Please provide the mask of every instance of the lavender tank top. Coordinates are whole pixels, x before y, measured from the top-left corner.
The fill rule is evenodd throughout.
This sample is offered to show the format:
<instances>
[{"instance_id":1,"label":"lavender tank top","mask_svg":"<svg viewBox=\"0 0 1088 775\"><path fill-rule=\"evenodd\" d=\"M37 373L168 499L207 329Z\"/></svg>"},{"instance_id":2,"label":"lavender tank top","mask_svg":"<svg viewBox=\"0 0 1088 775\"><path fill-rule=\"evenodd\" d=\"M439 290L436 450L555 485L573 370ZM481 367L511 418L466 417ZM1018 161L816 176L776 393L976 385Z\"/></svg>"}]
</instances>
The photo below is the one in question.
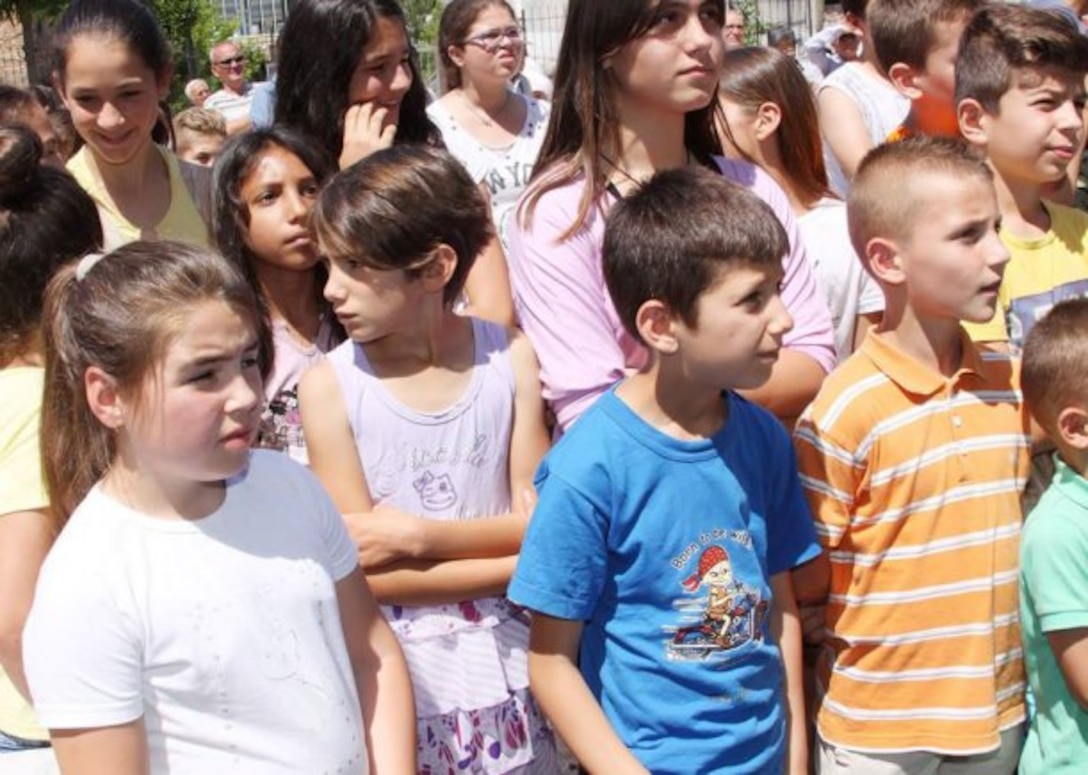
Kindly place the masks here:
<instances>
[{"instance_id":1,"label":"lavender tank top","mask_svg":"<svg viewBox=\"0 0 1088 775\"><path fill-rule=\"evenodd\" d=\"M387 504L408 513L436 520L462 520L497 515L510 512L509 459L515 389L506 329L494 323L473 319L475 363L467 390L446 409L433 413L414 410L394 398L375 374L362 345L347 340L326 356L338 378L352 430L374 505ZM493 627L513 614L506 599L488 598L451 605L421 607L383 606L390 623L402 640L423 639L478 627Z\"/></svg>"}]
</instances>

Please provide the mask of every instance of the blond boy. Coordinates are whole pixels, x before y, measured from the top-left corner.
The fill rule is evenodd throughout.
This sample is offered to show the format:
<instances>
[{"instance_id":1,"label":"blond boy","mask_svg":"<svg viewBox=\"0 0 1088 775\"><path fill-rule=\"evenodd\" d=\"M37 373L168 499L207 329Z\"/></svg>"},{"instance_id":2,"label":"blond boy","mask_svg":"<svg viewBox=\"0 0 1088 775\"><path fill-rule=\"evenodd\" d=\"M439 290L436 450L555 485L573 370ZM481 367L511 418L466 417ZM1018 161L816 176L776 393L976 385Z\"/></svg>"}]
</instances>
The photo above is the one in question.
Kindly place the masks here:
<instances>
[{"instance_id":1,"label":"blond boy","mask_svg":"<svg viewBox=\"0 0 1088 775\"><path fill-rule=\"evenodd\" d=\"M227 124L222 115L215 110L194 107L181 111L174 119L174 127L176 151L177 156L187 162L201 166L210 167L218 156L227 138Z\"/></svg>"},{"instance_id":2,"label":"blond boy","mask_svg":"<svg viewBox=\"0 0 1088 775\"><path fill-rule=\"evenodd\" d=\"M990 319L1008 254L997 235L998 213L990 169L961 141L944 138L911 138L874 149L861 164L848 201L851 242L887 296L884 321L829 378L799 423L795 436L802 479L830 565L825 644L817 673L822 702L817 719L818 773L915 774L942 772L953 763L967 772L1007 775L1015 770L1024 716L1023 672L1016 615L1020 495L1028 469L1027 421L1009 356L981 350L971 343L959 323Z\"/></svg>"}]
</instances>

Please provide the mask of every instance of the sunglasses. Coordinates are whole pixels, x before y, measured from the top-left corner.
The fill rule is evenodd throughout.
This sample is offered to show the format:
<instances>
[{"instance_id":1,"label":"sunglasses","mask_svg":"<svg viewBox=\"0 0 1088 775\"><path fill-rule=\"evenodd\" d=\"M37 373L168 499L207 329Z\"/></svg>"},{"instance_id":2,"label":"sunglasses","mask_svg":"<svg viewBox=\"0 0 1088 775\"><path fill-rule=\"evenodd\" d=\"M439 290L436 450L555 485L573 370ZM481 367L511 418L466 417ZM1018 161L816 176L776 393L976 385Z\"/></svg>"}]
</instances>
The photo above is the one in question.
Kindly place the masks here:
<instances>
[{"instance_id":1,"label":"sunglasses","mask_svg":"<svg viewBox=\"0 0 1088 775\"><path fill-rule=\"evenodd\" d=\"M498 49L504 40L517 44L522 40L522 30L516 26L511 26L506 28L489 30L465 39L462 43L477 45L486 52L492 53Z\"/></svg>"},{"instance_id":2,"label":"sunglasses","mask_svg":"<svg viewBox=\"0 0 1088 775\"><path fill-rule=\"evenodd\" d=\"M225 66L229 67L238 64L244 64L247 58L243 55L238 55L236 56L221 60L215 63L218 66Z\"/></svg>"}]
</instances>

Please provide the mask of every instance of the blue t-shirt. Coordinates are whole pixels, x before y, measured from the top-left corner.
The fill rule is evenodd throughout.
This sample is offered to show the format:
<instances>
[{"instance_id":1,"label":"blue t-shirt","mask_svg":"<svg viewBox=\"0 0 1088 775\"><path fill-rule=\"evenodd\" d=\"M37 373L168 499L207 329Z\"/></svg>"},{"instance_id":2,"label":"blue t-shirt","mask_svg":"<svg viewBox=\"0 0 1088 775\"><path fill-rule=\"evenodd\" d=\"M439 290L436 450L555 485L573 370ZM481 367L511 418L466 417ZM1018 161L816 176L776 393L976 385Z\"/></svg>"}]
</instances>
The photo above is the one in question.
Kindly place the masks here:
<instances>
[{"instance_id":1,"label":"blue t-shirt","mask_svg":"<svg viewBox=\"0 0 1088 775\"><path fill-rule=\"evenodd\" d=\"M784 768L783 670L778 649L768 636L769 578L818 555L811 516L801 490L792 446L785 430L767 411L727 393L728 418L713 439L682 442L648 425L611 391L602 396L545 458L536 477L539 500L525 538L508 597L518 603L557 618L586 621L579 654L582 674L623 743L653 773L776 773Z\"/></svg>"}]
</instances>

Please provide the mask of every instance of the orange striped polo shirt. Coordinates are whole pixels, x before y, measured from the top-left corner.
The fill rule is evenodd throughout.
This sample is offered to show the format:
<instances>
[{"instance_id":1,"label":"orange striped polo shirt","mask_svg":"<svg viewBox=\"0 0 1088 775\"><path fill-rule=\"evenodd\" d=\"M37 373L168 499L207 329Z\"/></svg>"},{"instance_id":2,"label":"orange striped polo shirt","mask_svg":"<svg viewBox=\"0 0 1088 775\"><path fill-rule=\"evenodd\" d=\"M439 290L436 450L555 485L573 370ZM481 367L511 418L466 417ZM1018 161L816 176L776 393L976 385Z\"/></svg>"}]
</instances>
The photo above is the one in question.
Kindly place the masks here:
<instances>
[{"instance_id":1,"label":"orange striped polo shirt","mask_svg":"<svg viewBox=\"0 0 1088 775\"><path fill-rule=\"evenodd\" d=\"M1024 678L1018 618L1017 574L1021 511L1019 499L1029 470L1028 422L1019 387L1018 365L1006 355L978 349L961 330L964 355L961 368L949 379L900 351L882 335L871 332L856 353L831 374L799 422L795 436L802 481L832 566L827 614L828 635L817 673L822 702L817 721L820 735L831 745L866 752L928 751L958 755L986 752L999 746L999 733L1024 719Z\"/></svg>"}]
</instances>

